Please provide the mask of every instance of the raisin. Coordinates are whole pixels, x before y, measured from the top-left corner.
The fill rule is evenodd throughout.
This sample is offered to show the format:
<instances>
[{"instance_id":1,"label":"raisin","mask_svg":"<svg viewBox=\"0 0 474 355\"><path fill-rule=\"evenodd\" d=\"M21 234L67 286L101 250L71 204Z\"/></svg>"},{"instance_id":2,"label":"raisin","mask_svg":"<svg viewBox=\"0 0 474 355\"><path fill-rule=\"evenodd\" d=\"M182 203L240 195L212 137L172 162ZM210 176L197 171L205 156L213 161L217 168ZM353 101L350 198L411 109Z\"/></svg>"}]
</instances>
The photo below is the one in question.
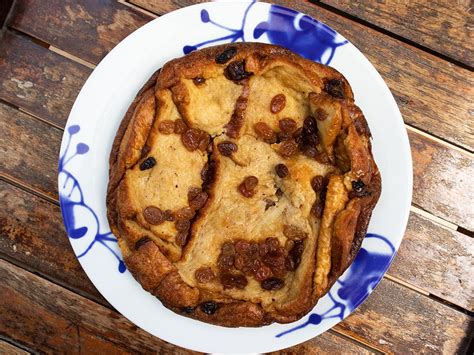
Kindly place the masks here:
<instances>
[{"instance_id":1,"label":"raisin","mask_svg":"<svg viewBox=\"0 0 474 355\"><path fill-rule=\"evenodd\" d=\"M341 80L337 79L331 79L326 83L325 87L325 91L330 95L336 98L343 99L344 97L344 92L343 83Z\"/></svg>"},{"instance_id":2,"label":"raisin","mask_svg":"<svg viewBox=\"0 0 474 355\"><path fill-rule=\"evenodd\" d=\"M183 313L190 314L192 314L193 313L195 308L193 307L187 306L189 307L184 307L181 309Z\"/></svg>"},{"instance_id":3,"label":"raisin","mask_svg":"<svg viewBox=\"0 0 474 355\"><path fill-rule=\"evenodd\" d=\"M247 72L245 69L245 60L239 60L241 61L236 61L232 62L228 65L224 71L224 75L225 75L227 79L234 81L240 81L248 78L254 73Z\"/></svg>"},{"instance_id":4,"label":"raisin","mask_svg":"<svg viewBox=\"0 0 474 355\"><path fill-rule=\"evenodd\" d=\"M284 285L284 281L278 278L272 277L267 279L266 279L261 282L261 287L265 290L271 291L273 290L277 290L281 289Z\"/></svg>"},{"instance_id":5,"label":"raisin","mask_svg":"<svg viewBox=\"0 0 474 355\"><path fill-rule=\"evenodd\" d=\"M174 133L179 134L181 134L187 130L187 126L184 120L180 119L175 120Z\"/></svg>"},{"instance_id":6,"label":"raisin","mask_svg":"<svg viewBox=\"0 0 474 355\"><path fill-rule=\"evenodd\" d=\"M135 250L137 250L142 246L147 243L151 241L150 238L149 238L145 236L145 237L140 238L135 244Z\"/></svg>"},{"instance_id":7,"label":"raisin","mask_svg":"<svg viewBox=\"0 0 474 355\"><path fill-rule=\"evenodd\" d=\"M162 224L165 220L165 215L163 211L160 208L152 206L149 206L144 209L143 214L144 219L150 224L153 225L157 225Z\"/></svg>"},{"instance_id":8,"label":"raisin","mask_svg":"<svg viewBox=\"0 0 474 355\"><path fill-rule=\"evenodd\" d=\"M202 208L205 204L208 198L208 194L205 192L200 192L191 200L189 202L190 207L195 210L198 210Z\"/></svg>"},{"instance_id":9,"label":"raisin","mask_svg":"<svg viewBox=\"0 0 474 355\"><path fill-rule=\"evenodd\" d=\"M139 167L141 171L145 170L150 169L157 164L155 158L151 157L149 157L143 161L140 165Z\"/></svg>"},{"instance_id":10,"label":"raisin","mask_svg":"<svg viewBox=\"0 0 474 355\"><path fill-rule=\"evenodd\" d=\"M239 192L244 196L248 198L249 198L255 195L257 184L258 186L258 179L254 176L249 176L244 179L244 180L238 187Z\"/></svg>"},{"instance_id":11,"label":"raisin","mask_svg":"<svg viewBox=\"0 0 474 355\"><path fill-rule=\"evenodd\" d=\"M235 152L239 149L238 148L236 144L232 142L228 141L223 141L225 142L222 142L217 145L218 147L219 152L224 156L229 157Z\"/></svg>"},{"instance_id":12,"label":"raisin","mask_svg":"<svg viewBox=\"0 0 474 355\"><path fill-rule=\"evenodd\" d=\"M199 130L193 128L186 130L181 136L181 140L183 144L188 151L194 151L199 148L202 137L202 132Z\"/></svg>"},{"instance_id":13,"label":"raisin","mask_svg":"<svg viewBox=\"0 0 474 355\"><path fill-rule=\"evenodd\" d=\"M192 200L202 191L201 188L197 187L193 186L195 187L190 187L188 190L188 196L187 194L188 202L188 203Z\"/></svg>"},{"instance_id":14,"label":"raisin","mask_svg":"<svg viewBox=\"0 0 474 355\"><path fill-rule=\"evenodd\" d=\"M279 197L283 196L283 190L282 192L281 188L277 188L275 192L275 194L278 198Z\"/></svg>"},{"instance_id":15,"label":"raisin","mask_svg":"<svg viewBox=\"0 0 474 355\"><path fill-rule=\"evenodd\" d=\"M328 117L328 115L323 109L319 108L315 110L315 116L316 120L321 121L323 121L327 119Z\"/></svg>"},{"instance_id":16,"label":"raisin","mask_svg":"<svg viewBox=\"0 0 474 355\"><path fill-rule=\"evenodd\" d=\"M305 151L309 147L315 147L319 142L317 125L314 117L309 116L305 119L303 124L303 128L301 132L301 135L298 141L299 147L301 151Z\"/></svg>"},{"instance_id":17,"label":"raisin","mask_svg":"<svg viewBox=\"0 0 474 355\"><path fill-rule=\"evenodd\" d=\"M317 151L316 147L312 146L305 146L304 148L303 146L302 152L304 155L310 158L316 159L318 155L318 151Z\"/></svg>"},{"instance_id":18,"label":"raisin","mask_svg":"<svg viewBox=\"0 0 474 355\"><path fill-rule=\"evenodd\" d=\"M292 258L288 256L285 259L285 269L288 271L294 271L296 269L295 264Z\"/></svg>"},{"instance_id":19,"label":"raisin","mask_svg":"<svg viewBox=\"0 0 474 355\"><path fill-rule=\"evenodd\" d=\"M246 241L242 240L239 240L234 243L234 246L236 253L240 253L241 254L245 253L249 250L250 246L250 243Z\"/></svg>"},{"instance_id":20,"label":"raisin","mask_svg":"<svg viewBox=\"0 0 474 355\"><path fill-rule=\"evenodd\" d=\"M215 62L218 64L225 64L237 54L237 50L236 47L229 47L215 57Z\"/></svg>"},{"instance_id":21,"label":"raisin","mask_svg":"<svg viewBox=\"0 0 474 355\"><path fill-rule=\"evenodd\" d=\"M215 278L215 275L211 267L201 267L195 271L195 276L196 280L200 283L207 283Z\"/></svg>"},{"instance_id":22,"label":"raisin","mask_svg":"<svg viewBox=\"0 0 474 355\"><path fill-rule=\"evenodd\" d=\"M277 175L281 178L284 178L288 176L289 175L289 171L288 167L284 164L277 164L275 168L275 171Z\"/></svg>"},{"instance_id":23,"label":"raisin","mask_svg":"<svg viewBox=\"0 0 474 355\"><path fill-rule=\"evenodd\" d=\"M296 121L290 118L284 118L279 121L279 127L282 132L288 133L292 133L297 130L297 125Z\"/></svg>"},{"instance_id":24,"label":"raisin","mask_svg":"<svg viewBox=\"0 0 474 355\"><path fill-rule=\"evenodd\" d=\"M205 183L207 183L209 179L210 165L206 162L201 170L200 176L202 181Z\"/></svg>"},{"instance_id":25,"label":"raisin","mask_svg":"<svg viewBox=\"0 0 474 355\"><path fill-rule=\"evenodd\" d=\"M186 245L188 238L188 231L179 231L175 238L175 241L177 245L182 247Z\"/></svg>"},{"instance_id":26,"label":"raisin","mask_svg":"<svg viewBox=\"0 0 474 355\"><path fill-rule=\"evenodd\" d=\"M317 153L315 157L314 157L316 161L317 161L323 164L330 165L331 163L331 161L328 155L324 152L321 152Z\"/></svg>"},{"instance_id":27,"label":"raisin","mask_svg":"<svg viewBox=\"0 0 474 355\"><path fill-rule=\"evenodd\" d=\"M224 288L225 289L237 288L238 289L243 289L247 286L248 282L245 276L241 275L233 274L229 273L225 273L220 276L220 281Z\"/></svg>"},{"instance_id":28,"label":"raisin","mask_svg":"<svg viewBox=\"0 0 474 355\"><path fill-rule=\"evenodd\" d=\"M263 265L259 267L254 274L255 279L258 281L262 281L271 277L272 276L272 272L270 268L267 266Z\"/></svg>"},{"instance_id":29,"label":"raisin","mask_svg":"<svg viewBox=\"0 0 474 355\"><path fill-rule=\"evenodd\" d=\"M196 76L198 77L193 78L193 83L197 86L199 86L205 83L206 79L200 76Z\"/></svg>"},{"instance_id":30,"label":"raisin","mask_svg":"<svg viewBox=\"0 0 474 355\"><path fill-rule=\"evenodd\" d=\"M352 189L357 192L361 192L364 189L365 185L360 179L359 180L351 182L352 186Z\"/></svg>"},{"instance_id":31,"label":"raisin","mask_svg":"<svg viewBox=\"0 0 474 355\"><path fill-rule=\"evenodd\" d=\"M221 269L226 270L230 270L234 265L235 260L235 256L230 254L221 254L218 259L218 264Z\"/></svg>"},{"instance_id":32,"label":"raisin","mask_svg":"<svg viewBox=\"0 0 474 355\"><path fill-rule=\"evenodd\" d=\"M204 132L201 132L201 136L199 141L199 145L198 147L202 152L206 152L210 143L210 136Z\"/></svg>"},{"instance_id":33,"label":"raisin","mask_svg":"<svg viewBox=\"0 0 474 355\"><path fill-rule=\"evenodd\" d=\"M277 135L277 143L280 143L287 140L290 140L292 137L291 133L283 132L278 132Z\"/></svg>"},{"instance_id":34,"label":"raisin","mask_svg":"<svg viewBox=\"0 0 474 355\"><path fill-rule=\"evenodd\" d=\"M324 186L324 177L320 175L319 175L312 177L311 183L312 189L316 192L318 192L322 190Z\"/></svg>"},{"instance_id":35,"label":"raisin","mask_svg":"<svg viewBox=\"0 0 474 355\"><path fill-rule=\"evenodd\" d=\"M323 214L324 204L324 203L325 202L317 200L319 201L315 201L311 209L311 211L310 213L317 218L321 218Z\"/></svg>"},{"instance_id":36,"label":"raisin","mask_svg":"<svg viewBox=\"0 0 474 355\"><path fill-rule=\"evenodd\" d=\"M262 259L263 262L267 265L273 268L278 267L284 265L285 261L284 249L280 247L275 251L271 251L266 254Z\"/></svg>"},{"instance_id":37,"label":"raisin","mask_svg":"<svg viewBox=\"0 0 474 355\"><path fill-rule=\"evenodd\" d=\"M175 126L174 121L168 120L164 120L158 123L158 129L161 133L166 134L170 134L174 132L174 130Z\"/></svg>"},{"instance_id":38,"label":"raisin","mask_svg":"<svg viewBox=\"0 0 474 355\"><path fill-rule=\"evenodd\" d=\"M297 144L293 141L285 141L280 144L280 146L278 152L281 156L285 158L289 158L296 155L298 152L298 148Z\"/></svg>"},{"instance_id":39,"label":"raisin","mask_svg":"<svg viewBox=\"0 0 474 355\"><path fill-rule=\"evenodd\" d=\"M168 209L169 210L164 211L164 216L166 221L175 221L176 218L175 217L173 211L172 211Z\"/></svg>"},{"instance_id":40,"label":"raisin","mask_svg":"<svg viewBox=\"0 0 474 355\"><path fill-rule=\"evenodd\" d=\"M284 94L278 94L272 98L270 105L270 111L273 113L277 113L283 110L286 104L286 98Z\"/></svg>"},{"instance_id":41,"label":"raisin","mask_svg":"<svg viewBox=\"0 0 474 355\"><path fill-rule=\"evenodd\" d=\"M190 221L188 220L184 220L180 219L175 222L175 227L177 231L182 232L186 232L189 230L190 226Z\"/></svg>"},{"instance_id":42,"label":"raisin","mask_svg":"<svg viewBox=\"0 0 474 355\"><path fill-rule=\"evenodd\" d=\"M307 237L307 233L303 230L297 226L293 225L284 225L283 229L283 233L287 238L292 239L303 239Z\"/></svg>"},{"instance_id":43,"label":"raisin","mask_svg":"<svg viewBox=\"0 0 474 355\"><path fill-rule=\"evenodd\" d=\"M223 244L221 248L221 252L225 254L231 255L235 254L235 245L231 242L227 242Z\"/></svg>"},{"instance_id":44,"label":"raisin","mask_svg":"<svg viewBox=\"0 0 474 355\"><path fill-rule=\"evenodd\" d=\"M292 135L294 139L297 144L300 144L302 140L302 135L303 127L300 127L295 130Z\"/></svg>"},{"instance_id":45,"label":"raisin","mask_svg":"<svg viewBox=\"0 0 474 355\"><path fill-rule=\"evenodd\" d=\"M212 315L213 314L217 311L218 307L218 304L212 301L206 301L200 305L200 308L202 312L208 315Z\"/></svg>"},{"instance_id":46,"label":"raisin","mask_svg":"<svg viewBox=\"0 0 474 355\"><path fill-rule=\"evenodd\" d=\"M139 157L143 158L148 155L148 154L151 150L151 149L148 145L144 145L141 152L141 156Z\"/></svg>"},{"instance_id":47,"label":"raisin","mask_svg":"<svg viewBox=\"0 0 474 355\"><path fill-rule=\"evenodd\" d=\"M193 218L195 214L194 210L192 208L188 207L183 207L175 212L174 215L176 219L187 220L189 220Z\"/></svg>"},{"instance_id":48,"label":"raisin","mask_svg":"<svg viewBox=\"0 0 474 355\"><path fill-rule=\"evenodd\" d=\"M268 143L272 144L276 142L277 138L276 134L269 125L264 122L256 122L258 123L254 124L254 129L258 137L260 138L264 141Z\"/></svg>"},{"instance_id":49,"label":"raisin","mask_svg":"<svg viewBox=\"0 0 474 355\"><path fill-rule=\"evenodd\" d=\"M299 265L301 261L301 257L303 253L304 247L303 241L299 240L295 240L293 248L290 251L288 255L291 258L292 264L294 268L292 270L296 269Z\"/></svg>"}]
</instances>

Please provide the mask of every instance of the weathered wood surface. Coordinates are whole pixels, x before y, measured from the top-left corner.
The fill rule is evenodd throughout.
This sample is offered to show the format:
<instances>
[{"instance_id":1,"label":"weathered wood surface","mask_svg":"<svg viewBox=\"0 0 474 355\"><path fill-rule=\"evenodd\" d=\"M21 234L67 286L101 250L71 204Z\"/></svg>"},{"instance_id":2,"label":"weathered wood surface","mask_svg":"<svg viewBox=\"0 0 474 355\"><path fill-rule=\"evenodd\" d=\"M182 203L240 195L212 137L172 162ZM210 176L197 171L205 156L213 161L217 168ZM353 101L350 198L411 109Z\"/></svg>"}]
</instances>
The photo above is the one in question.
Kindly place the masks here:
<instances>
[{"instance_id":1,"label":"weathered wood surface","mask_svg":"<svg viewBox=\"0 0 474 355\"><path fill-rule=\"evenodd\" d=\"M7 32L0 42L0 98L37 116L46 121L58 126L64 126L75 99L81 88L92 70L55 53L33 42L28 38Z\"/></svg>"},{"instance_id":2,"label":"weathered wood surface","mask_svg":"<svg viewBox=\"0 0 474 355\"><path fill-rule=\"evenodd\" d=\"M474 154L455 149L412 131L408 131L412 151L414 180L413 181L413 203L433 214L470 230L474 231L474 210L472 200L474 193L474 185L471 180L474 175Z\"/></svg>"},{"instance_id":3,"label":"weathered wood surface","mask_svg":"<svg viewBox=\"0 0 474 355\"><path fill-rule=\"evenodd\" d=\"M94 287L81 267L72 249L64 229L59 206L0 180L0 201L2 201L2 208L0 208L0 255L9 259L15 263L84 295L105 305L109 305Z\"/></svg>"},{"instance_id":4,"label":"weathered wood surface","mask_svg":"<svg viewBox=\"0 0 474 355\"><path fill-rule=\"evenodd\" d=\"M53 199L58 200L57 187L57 169L60 143L61 141L62 131L43 122L16 109L6 105L0 102L0 150L1 154L0 163L0 174L19 182L26 183L33 189Z\"/></svg>"},{"instance_id":5,"label":"weathered wood surface","mask_svg":"<svg viewBox=\"0 0 474 355\"><path fill-rule=\"evenodd\" d=\"M30 353L9 343L2 340L0 340L0 354L17 355L25 355L30 354Z\"/></svg>"},{"instance_id":6,"label":"weathered wood surface","mask_svg":"<svg viewBox=\"0 0 474 355\"><path fill-rule=\"evenodd\" d=\"M416 132L410 131L409 135L411 140L415 174L414 203L424 209L453 223L458 224L468 229L474 229L473 210L465 207L469 205L470 197L466 192L473 188L468 177L474 174L474 160L473 155L455 148L437 142ZM64 111L71 108L75 94L79 91L86 77L67 80L65 84L59 86L42 74L40 75L22 76L19 80L36 89L32 91L24 90L13 81L11 75L2 73L0 68L0 83L3 83L3 88L0 92L0 97L21 107L26 106L27 110L36 116L63 126L67 115ZM23 68L24 72L28 73L38 69L37 62L45 63L51 60L56 66L57 70L67 70L71 61L36 44L21 36L11 35L13 45L17 45L15 55L23 60L27 60L31 52L37 52ZM17 150L36 149L31 146L11 149L13 156L4 159L21 161L22 156L15 156ZM30 182L32 186L40 186L40 190L47 190L47 186L40 181L36 181L29 175L24 178L32 178ZM54 95L54 105L50 105L52 96L57 90L60 92ZM85 73L90 70L75 63L74 66L80 66ZM15 66L11 65L11 71L15 72ZM18 95L27 97L24 99L18 98ZM28 128L28 124L24 124L24 128ZM39 156L39 160L47 157ZM39 175L38 180L44 180ZM36 162L39 166L44 165ZM56 194L55 190L50 193ZM49 162L46 166L51 166ZM55 118L64 115L64 117Z\"/></svg>"},{"instance_id":7,"label":"weathered wood surface","mask_svg":"<svg viewBox=\"0 0 474 355\"><path fill-rule=\"evenodd\" d=\"M400 1L390 1L334 0L319 0L322 2L347 13L416 43L471 66L474 66L474 37L472 1L466 0L449 1L443 0L426 1L422 0Z\"/></svg>"},{"instance_id":8,"label":"weathered wood surface","mask_svg":"<svg viewBox=\"0 0 474 355\"><path fill-rule=\"evenodd\" d=\"M115 311L102 306L0 259L0 276L2 283L0 290L0 297L3 301L0 305L0 333L5 335L18 342L42 352L83 354L94 353L99 354L112 353L116 354L151 353L167 354L171 353L188 354L192 352L167 343L141 330ZM351 353L366 354L370 352L343 337L328 332L295 348L295 351L309 349L314 353L326 353L345 349Z\"/></svg>"},{"instance_id":9,"label":"weathered wood surface","mask_svg":"<svg viewBox=\"0 0 474 355\"><path fill-rule=\"evenodd\" d=\"M474 147L474 108L472 98L474 94L474 76L473 72L452 64L393 38L387 36L370 28L338 15L314 4L291 0L274 0L270 2L290 7L305 13L327 24L343 35L364 53L380 73L390 88L396 99L406 123L473 151ZM158 2L151 0L130 0L135 3L150 11L160 14L178 9L180 5L189 3L191 1L172 1Z\"/></svg>"},{"instance_id":10,"label":"weathered wood surface","mask_svg":"<svg viewBox=\"0 0 474 355\"><path fill-rule=\"evenodd\" d=\"M91 63L98 63L113 47L130 33L150 21L151 17L133 9L114 0L86 0L82 1L68 0L50 0L46 3L42 1L28 0L18 0L15 9L15 15L9 25L19 29L45 42L53 44L59 48L65 49L70 53Z\"/></svg>"},{"instance_id":11,"label":"weathered wood surface","mask_svg":"<svg viewBox=\"0 0 474 355\"><path fill-rule=\"evenodd\" d=\"M399 354L422 353L450 354L466 352L473 329L472 318L467 315L417 293L384 278L371 295L360 307L345 320L333 328L337 331L342 331L363 342L369 341L373 344L377 344L379 349L385 352Z\"/></svg>"},{"instance_id":12,"label":"weathered wood surface","mask_svg":"<svg viewBox=\"0 0 474 355\"><path fill-rule=\"evenodd\" d=\"M474 242L471 237L449 229L415 213L411 212L406 232L394 261L389 269L388 274L416 287L466 309L474 312L474 279L472 275L474 268Z\"/></svg>"}]
</instances>

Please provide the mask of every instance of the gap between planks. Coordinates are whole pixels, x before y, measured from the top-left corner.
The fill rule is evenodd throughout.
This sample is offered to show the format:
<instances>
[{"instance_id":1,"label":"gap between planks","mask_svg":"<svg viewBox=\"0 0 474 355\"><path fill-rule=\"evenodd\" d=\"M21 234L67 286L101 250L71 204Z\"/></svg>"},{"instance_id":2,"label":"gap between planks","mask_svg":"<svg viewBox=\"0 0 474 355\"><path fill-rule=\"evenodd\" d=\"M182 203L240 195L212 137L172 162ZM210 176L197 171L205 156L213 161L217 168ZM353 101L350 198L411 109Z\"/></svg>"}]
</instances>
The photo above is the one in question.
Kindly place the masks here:
<instances>
[{"instance_id":1,"label":"gap between planks","mask_svg":"<svg viewBox=\"0 0 474 355\"><path fill-rule=\"evenodd\" d=\"M320 2L319 0L307 0L311 5L322 8L340 16L374 30L394 39L421 50L434 56L465 69L472 71L474 70L471 66L449 56L427 47L419 43L397 34L365 20L353 15L336 8L328 4Z\"/></svg>"},{"instance_id":2,"label":"gap between planks","mask_svg":"<svg viewBox=\"0 0 474 355\"><path fill-rule=\"evenodd\" d=\"M160 16L156 14L145 9L141 7L131 3L125 0L117 0L117 2L121 4L129 7L137 11L147 15L154 18L158 18Z\"/></svg>"}]
</instances>

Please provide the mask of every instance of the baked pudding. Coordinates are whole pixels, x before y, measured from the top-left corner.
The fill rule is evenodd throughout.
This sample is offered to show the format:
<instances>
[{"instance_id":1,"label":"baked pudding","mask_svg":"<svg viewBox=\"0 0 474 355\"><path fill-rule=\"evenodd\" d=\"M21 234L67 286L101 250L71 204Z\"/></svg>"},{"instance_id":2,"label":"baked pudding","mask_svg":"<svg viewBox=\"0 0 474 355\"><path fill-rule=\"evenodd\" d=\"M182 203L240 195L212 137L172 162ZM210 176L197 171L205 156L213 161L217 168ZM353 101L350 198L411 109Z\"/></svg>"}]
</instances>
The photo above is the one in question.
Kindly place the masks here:
<instances>
[{"instance_id":1,"label":"baked pudding","mask_svg":"<svg viewBox=\"0 0 474 355\"><path fill-rule=\"evenodd\" d=\"M127 267L144 289L159 298L166 307L179 314L222 326L260 326L274 322L285 323L295 321L309 312L354 259L365 235L370 217L381 191L381 178L371 152L371 133L361 110L355 105L352 90L345 78L333 68L307 60L284 48L260 43L237 43L202 49L169 62L154 74L136 96L121 123L111 151L107 204L108 218L112 231L117 238Z\"/></svg>"}]
</instances>

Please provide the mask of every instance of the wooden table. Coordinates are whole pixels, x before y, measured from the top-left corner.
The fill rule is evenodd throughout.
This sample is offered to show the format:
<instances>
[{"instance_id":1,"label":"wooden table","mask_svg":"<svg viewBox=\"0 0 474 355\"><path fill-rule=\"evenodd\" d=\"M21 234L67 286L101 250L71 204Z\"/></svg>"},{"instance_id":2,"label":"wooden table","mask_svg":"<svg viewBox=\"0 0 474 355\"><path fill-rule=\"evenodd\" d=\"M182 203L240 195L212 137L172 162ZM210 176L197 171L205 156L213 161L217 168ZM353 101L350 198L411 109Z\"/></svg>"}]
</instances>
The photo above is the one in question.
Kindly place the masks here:
<instances>
[{"instance_id":1,"label":"wooden table","mask_svg":"<svg viewBox=\"0 0 474 355\"><path fill-rule=\"evenodd\" d=\"M349 39L367 56L384 78L395 96L404 118L412 149L414 174L413 203L407 230L398 254L389 271L375 291L359 309L331 330L284 353L436 353L473 352L472 344L474 297L474 182L474 77L472 69L474 62L473 18L468 0L413 0L409 2L349 1L328 0L309 2L279 0L275 3L292 7L325 22ZM90 282L73 253L62 224L56 183L58 154L63 128L77 94L96 64L125 36L154 18L193 2L188 0L40 0L15 0L1 0L0 5L0 22L3 26L0 50L0 353L50 352L84 353L189 352L151 336L128 321L111 307Z\"/></svg>"}]
</instances>

